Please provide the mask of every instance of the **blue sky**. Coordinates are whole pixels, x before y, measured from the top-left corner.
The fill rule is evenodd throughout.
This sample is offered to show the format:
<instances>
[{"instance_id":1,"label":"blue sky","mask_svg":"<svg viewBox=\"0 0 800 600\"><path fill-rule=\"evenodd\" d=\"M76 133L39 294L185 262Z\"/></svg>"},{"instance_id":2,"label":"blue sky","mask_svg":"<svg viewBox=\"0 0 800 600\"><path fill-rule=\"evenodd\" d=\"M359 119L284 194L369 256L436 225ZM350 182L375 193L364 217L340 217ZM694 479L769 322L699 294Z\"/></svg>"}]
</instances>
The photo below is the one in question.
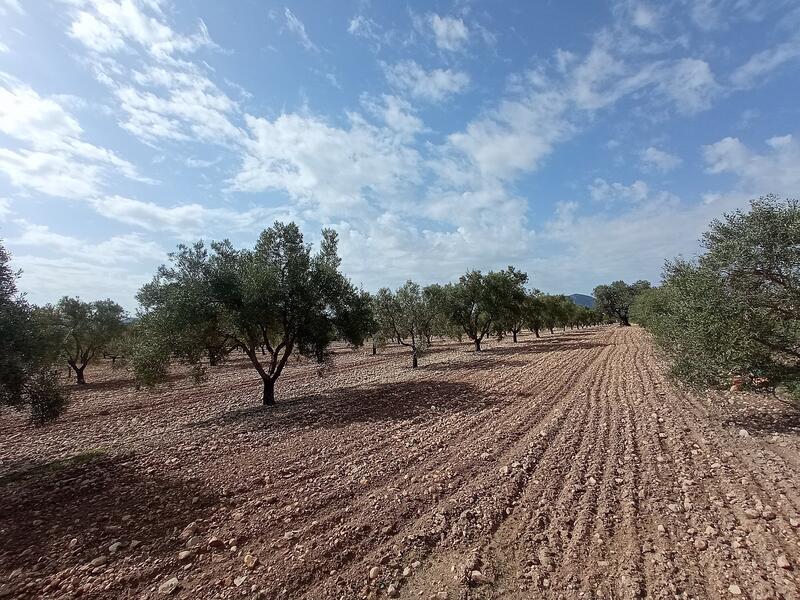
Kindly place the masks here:
<instances>
[{"instance_id":1,"label":"blue sky","mask_svg":"<svg viewBox=\"0 0 800 600\"><path fill-rule=\"evenodd\" d=\"M241 2L133 0L0 0L0 234L23 273L20 285L34 302L45 303L67 294L89 299L111 297L134 310L136 291L179 242L228 238L247 246L275 219L296 220L312 242L325 225L339 230L344 271L370 291L412 278L423 283L451 280L471 267L486 270L513 264L529 272L532 285L551 292L590 292L595 285L617 278L657 280L665 257L697 254L697 240L710 220L768 192L796 196L800 187L800 4L795 1L723 0L575 2Z\"/></svg>"}]
</instances>

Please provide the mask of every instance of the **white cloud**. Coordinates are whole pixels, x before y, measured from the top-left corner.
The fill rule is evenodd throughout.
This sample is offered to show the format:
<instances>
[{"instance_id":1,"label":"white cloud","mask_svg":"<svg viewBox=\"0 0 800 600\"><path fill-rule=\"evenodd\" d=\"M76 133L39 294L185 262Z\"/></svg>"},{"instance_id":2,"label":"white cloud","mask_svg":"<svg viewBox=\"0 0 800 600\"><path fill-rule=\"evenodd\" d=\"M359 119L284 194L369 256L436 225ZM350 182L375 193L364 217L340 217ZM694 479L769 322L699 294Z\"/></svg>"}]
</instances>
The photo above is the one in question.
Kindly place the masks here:
<instances>
[{"instance_id":1,"label":"white cloud","mask_svg":"<svg viewBox=\"0 0 800 600\"><path fill-rule=\"evenodd\" d=\"M666 173L673 170L679 166L682 161L680 157L651 146L644 150L640 155L641 162L645 170L654 170L662 173Z\"/></svg>"},{"instance_id":2,"label":"white cloud","mask_svg":"<svg viewBox=\"0 0 800 600\"><path fill-rule=\"evenodd\" d=\"M390 84L414 97L434 102L440 102L452 95L461 92L469 85L470 79L466 73L447 69L434 69L427 71L413 60L407 60L393 65L384 65L384 70L386 77Z\"/></svg>"},{"instance_id":3,"label":"white cloud","mask_svg":"<svg viewBox=\"0 0 800 600\"><path fill-rule=\"evenodd\" d=\"M129 41L138 44L154 57L160 60L166 60L179 53L192 53L203 47L215 47L203 22L199 22L197 32L191 35L183 35L174 31L159 18L161 12L157 2L138 3L133 0L76 0L81 9L76 13L68 34L97 53L117 53L127 47ZM157 15L147 14L146 8Z\"/></svg>"},{"instance_id":4,"label":"white cloud","mask_svg":"<svg viewBox=\"0 0 800 600\"><path fill-rule=\"evenodd\" d=\"M648 185L644 182L640 180L636 180L632 184L627 186L621 183L617 182L610 183L601 178L596 178L589 188L590 194L593 200L605 202L615 202L619 201L640 203L648 199L650 192Z\"/></svg>"},{"instance_id":5,"label":"white cloud","mask_svg":"<svg viewBox=\"0 0 800 600\"><path fill-rule=\"evenodd\" d=\"M717 142L703 147L703 153L708 172L715 174L729 173L737 177L737 190L744 194L757 195L764 195L771 192L784 195L795 195L800 187L800 144L790 135L769 138L766 142L769 149L764 153L760 154L748 148L738 138L728 137Z\"/></svg>"},{"instance_id":6,"label":"white cloud","mask_svg":"<svg viewBox=\"0 0 800 600\"><path fill-rule=\"evenodd\" d=\"M7 198L0 198L0 221L3 221L10 216L13 212L11 208L11 200Z\"/></svg>"},{"instance_id":7,"label":"white cloud","mask_svg":"<svg viewBox=\"0 0 800 600\"><path fill-rule=\"evenodd\" d=\"M311 40L307 33L304 25L292 12L288 7L285 7L284 14L286 22L286 26L291 33L295 35L306 50L313 51L319 51L319 49Z\"/></svg>"},{"instance_id":8,"label":"white cloud","mask_svg":"<svg viewBox=\"0 0 800 600\"><path fill-rule=\"evenodd\" d=\"M732 73L731 82L739 88L747 88L753 86L766 76L786 63L800 59L800 37L760 52L754 55Z\"/></svg>"},{"instance_id":9,"label":"white cloud","mask_svg":"<svg viewBox=\"0 0 800 600\"><path fill-rule=\"evenodd\" d=\"M13 12L19 15L24 15L25 13L21 5L18 0L0 0L0 16L6 16L9 12Z\"/></svg>"},{"instance_id":10,"label":"white cloud","mask_svg":"<svg viewBox=\"0 0 800 600\"><path fill-rule=\"evenodd\" d=\"M152 142L160 139L178 141L202 141L225 145L236 145L243 134L230 120L238 111L238 105L197 68L191 65L184 65L182 70L166 69L159 66L149 67L132 73L132 81L114 87L114 92L120 103L120 107L128 116L120 125L144 141ZM134 87L134 82L142 87Z\"/></svg>"},{"instance_id":11,"label":"white cloud","mask_svg":"<svg viewBox=\"0 0 800 600\"><path fill-rule=\"evenodd\" d=\"M433 32L436 44L439 49L450 51L458 51L462 49L468 41L469 35L469 30L461 18L447 17L449 16L442 17L435 13L428 16L428 22Z\"/></svg>"},{"instance_id":12,"label":"white cloud","mask_svg":"<svg viewBox=\"0 0 800 600\"><path fill-rule=\"evenodd\" d=\"M362 102L367 110L384 122L386 126L410 140L418 133L424 130L424 126L422 120L414 114L414 108L409 102L396 96L384 94L379 101L368 96L362 97Z\"/></svg>"},{"instance_id":13,"label":"white cloud","mask_svg":"<svg viewBox=\"0 0 800 600\"><path fill-rule=\"evenodd\" d=\"M115 264L145 260L162 261L166 258L166 252L156 243L137 234L130 234L115 236L98 243L90 243L80 239L51 231L48 226L34 224L21 219L15 222L21 229L21 234L8 240L10 245L27 246L50 250L60 255L80 258L82 262L101 264Z\"/></svg>"},{"instance_id":14,"label":"white cloud","mask_svg":"<svg viewBox=\"0 0 800 600\"><path fill-rule=\"evenodd\" d=\"M395 196L416 181L419 158L416 151L403 143L392 130L380 128L368 123L358 115L351 113L349 128L335 127L316 117L284 113L273 121L248 115L246 120L250 133L240 171L231 182L232 188L239 191L277 190L286 192L292 198L318 208L321 216L359 212L367 206L365 196L378 194L386 197Z\"/></svg>"},{"instance_id":15,"label":"white cloud","mask_svg":"<svg viewBox=\"0 0 800 600\"><path fill-rule=\"evenodd\" d=\"M98 214L110 219L136 226L149 231L167 231L184 238L203 234L211 229L226 231L247 231L254 230L273 220L289 213L284 207L272 208L253 208L240 212L225 208L214 208L195 203L166 207L150 202L142 201L120 196L110 196L91 200L90 204Z\"/></svg>"},{"instance_id":16,"label":"white cloud","mask_svg":"<svg viewBox=\"0 0 800 600\"><path fill-rule=\"evenodd\" d=\"M21 268L20 287L27 292L27 299L36 304L54 303L62 296L78 296L85 300L111 298L119 302L129 311L134 311L136 307L134 298L140 287L150 279L158 263L151 262L136 266L129 264L102 264L87 262L72 256L53 258L18 253L14 254L14 263Z\"/></svg>"},{"instance_id":17,"label":"white cloud","mask_svg":"<svg viewBox=\"0 0 800 600\"><path fill-rule=\"evenodd\" d=\"M31 88L8 76L0 76L0 131L31 147L15 150L0 148L0 171L5 172L15 186L34 189L49 195L76 198L97 194L110 172L116 172L130 179L151 182L139 175L134 165L118 156L111 150L87 143L81 139L83 131L77 120L52 99L42 97Z\"/></svg>"}]
</instances>

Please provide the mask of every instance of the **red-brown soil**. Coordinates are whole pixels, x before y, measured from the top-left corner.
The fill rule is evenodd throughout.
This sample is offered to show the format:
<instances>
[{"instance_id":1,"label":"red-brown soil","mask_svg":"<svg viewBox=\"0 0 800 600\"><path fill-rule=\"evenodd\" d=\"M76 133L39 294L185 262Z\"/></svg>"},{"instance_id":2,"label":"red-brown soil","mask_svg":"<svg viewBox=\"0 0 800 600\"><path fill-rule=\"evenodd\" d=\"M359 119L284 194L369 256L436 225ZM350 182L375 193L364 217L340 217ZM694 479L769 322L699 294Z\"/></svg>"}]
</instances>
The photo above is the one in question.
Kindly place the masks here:
<instances>
[{"instance_id":1,"label":"red-brown soil","mask_svg":"<svg viewBox=\"0 0 800 600\"><path fill-rule=\"evenodd\" d=\"M210 371L210 380L199 385L178 373L170 389L137 393L124 372L98 365L86 374L90 384L75 392L72 408L54 424L37 430L13 413L0 417L0 598L266 598L270 599L431 598L799 598L800 550L800 413L772 396L738 393L692 394L667 381L645 334L637 328L606 327L490 344L478 355L465 344L441 343L412 371L407 353L394 347L377 356L340 348L330 371L320 378L313 364L292 362L278 384L278 407L261 409L259 378L239 356ZM160 586L175 576L180 584L172 592Z\"/></svg>"}]
</instances>

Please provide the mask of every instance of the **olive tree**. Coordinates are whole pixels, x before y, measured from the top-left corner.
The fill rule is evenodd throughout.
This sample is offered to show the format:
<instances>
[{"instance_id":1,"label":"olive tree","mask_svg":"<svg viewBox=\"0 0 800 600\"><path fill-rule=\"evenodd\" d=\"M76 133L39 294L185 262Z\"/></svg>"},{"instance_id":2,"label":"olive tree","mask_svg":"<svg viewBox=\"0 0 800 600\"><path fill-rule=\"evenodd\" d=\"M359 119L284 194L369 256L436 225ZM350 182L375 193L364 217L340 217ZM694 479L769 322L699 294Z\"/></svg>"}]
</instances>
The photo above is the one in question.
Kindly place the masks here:
<instances>
[{"instance_id":1,"label":"olive tree","mask_svg":"<svg viewBox=\"0 0 800 600\"><path fill-rule=\"evenodd\" d=\"M526 274L517 270L510 265L507 270L500 273L496 283L499 302L499 312L496 322L497 329L502 332L511 331L513 343L518 342L518 335L525 325L528 294L525 288L528 278Z\"/></svg>"},{"instance_id":2,"label":"olive tree","mask_svg":"<svg viewBox=\"0 0 800 600\"><path fill-rule=\"evenodd\" d=\"M360 346L369 328L370 314L369 298L354 287L340 271L336 231L324 229L319 249L314 253L295 223L277 223L263 231L253 249L236 250L229 241L211 243L209 250L202 241L190 247L181 245L170 257L171 265L161 267L151 283L145 285L139 293L142 324L133 369L142 382L151 385L166 378L166 366L173 356L199 370L210 337L225 341L228 347L242 349L263 382L263 405L275 405L275 385L293 352L324 363L330 356L329 344L337 338Z\"/></svg>"},{"instance_id":3,"label":"olive tree","mask_svg":"<svg viewBox=\"0 0 800 600\"><path fill-rule=\"evenodd\" d=\"M524 284L527 280L527 275L518 271L511 266L505 270L483 274L479 271L470 271L460 277L458 283L445 285L446 292L443 306L444 310L452 324L457 327L473 341L476 353L481 351L481 342L488 332L508 318L515 305L524 294Z\"/></svg>"},{"instance_id":4,"label":"olive tree","mask_svg":"<svg viewBox=\"0 0 800 600\"><path fill-rule=\"evenodd\" d=\"M429 345L431 323L435 315L429 296L425 294L419 285L411 281L407 281L404 285L400 287L394 292L387 288L380 289L375 297L374 304L375 318L383 337L397 339L401 345L411 348L412 368L416 368L418 364L418 358L424 354Z\"/></svg>"},{"instance_id":5,"label":"olive tree","mask_svg":"<svg viewBox=\"0 0 800 600\"><path fill-rule=\"evenodd\" d=\"M632 284L626 284L624 281L620 280L607 285L601 285L596 287L593 293L597 306L603 310L607 315L618 320L621 326L630 326L629 316L630 308L637 296L645 290L651 287L650 283L644 280L640 280Z\"/></svg>"},{"instance_id":6,"label":"olive tree","mask_svg":"<svg viewBox=\"0 0 800 600\"><path fill-rule=\"evenodd\" d=\"M671 360L674 374L691 383L721 385L730 380L731 375L759 378L773 383L786 382L800 397L800 202L767 196L751 202L749 211L739 210L711 223L701 242L706 252L695 261L679 260L669 261L664 269L662 285L654 291L641 295L634 304L632 318L652 331L658 345Z\"/></svg>"},{"instance_id":7,"label":"olive tree","mask_svg":"<svg viewBox=\"0 0 800 600\"><path fill-rule=\"evenodd\" d=\"M64 296L54 307L50 305L37 309L37 318L46 331L49 342L57 348L60 355L75 375L76 384L85 385L85 369L95 357L102 354L108 346L124 332L126 315L123 307L110 299L86 302L77 297L68 297Z\"/></svg>"},{"instance_id":8,"label":"olive tree","mask_svg":"<svg viewBox=\"0 0 800 600\"><path fill-rule=\"evenodd\" d=\"M20 410L29 410L33 422L40 424L57 416L66 408L67 399L58 380L54 367L56 357L32 308L18 291L17 282L20 273L11 269L9 253L0 243L0 405Z\"/></svg>"}]
</instances>

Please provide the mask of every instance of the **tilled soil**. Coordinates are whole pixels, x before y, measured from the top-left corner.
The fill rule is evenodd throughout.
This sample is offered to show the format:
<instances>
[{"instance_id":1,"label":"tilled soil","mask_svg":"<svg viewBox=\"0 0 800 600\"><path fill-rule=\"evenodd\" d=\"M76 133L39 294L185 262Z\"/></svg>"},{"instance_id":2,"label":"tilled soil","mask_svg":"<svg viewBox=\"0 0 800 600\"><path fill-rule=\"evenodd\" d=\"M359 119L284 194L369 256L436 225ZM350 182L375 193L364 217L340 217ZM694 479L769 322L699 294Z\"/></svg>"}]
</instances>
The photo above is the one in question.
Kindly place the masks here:
<instances>
[{"instance_id":1,"label":"tilled soil","mask_svg":"<svg viewBox=\"0 0 800 600\"><path fill-rule=\"evenodd\" d=\"M693 394L667 381L645 334L637 328L605 327L494 343L478 355L465 344L440 342L415 371L406 352L394 347L377 356L340 348L331 369L321 377L313 364L290 364L278 385L279 407L258 407L259 380L240 356L212 369L209 380L199 385L177 372L171 387L156 393L136 392L125 372L96 367L68 413L54 425L34 430L15 414L0 417L0 597L29 598L386 598L800 598L800 494L798 490L800 413L773 396L742 393Z\"/></svg>"}]
</instances>

